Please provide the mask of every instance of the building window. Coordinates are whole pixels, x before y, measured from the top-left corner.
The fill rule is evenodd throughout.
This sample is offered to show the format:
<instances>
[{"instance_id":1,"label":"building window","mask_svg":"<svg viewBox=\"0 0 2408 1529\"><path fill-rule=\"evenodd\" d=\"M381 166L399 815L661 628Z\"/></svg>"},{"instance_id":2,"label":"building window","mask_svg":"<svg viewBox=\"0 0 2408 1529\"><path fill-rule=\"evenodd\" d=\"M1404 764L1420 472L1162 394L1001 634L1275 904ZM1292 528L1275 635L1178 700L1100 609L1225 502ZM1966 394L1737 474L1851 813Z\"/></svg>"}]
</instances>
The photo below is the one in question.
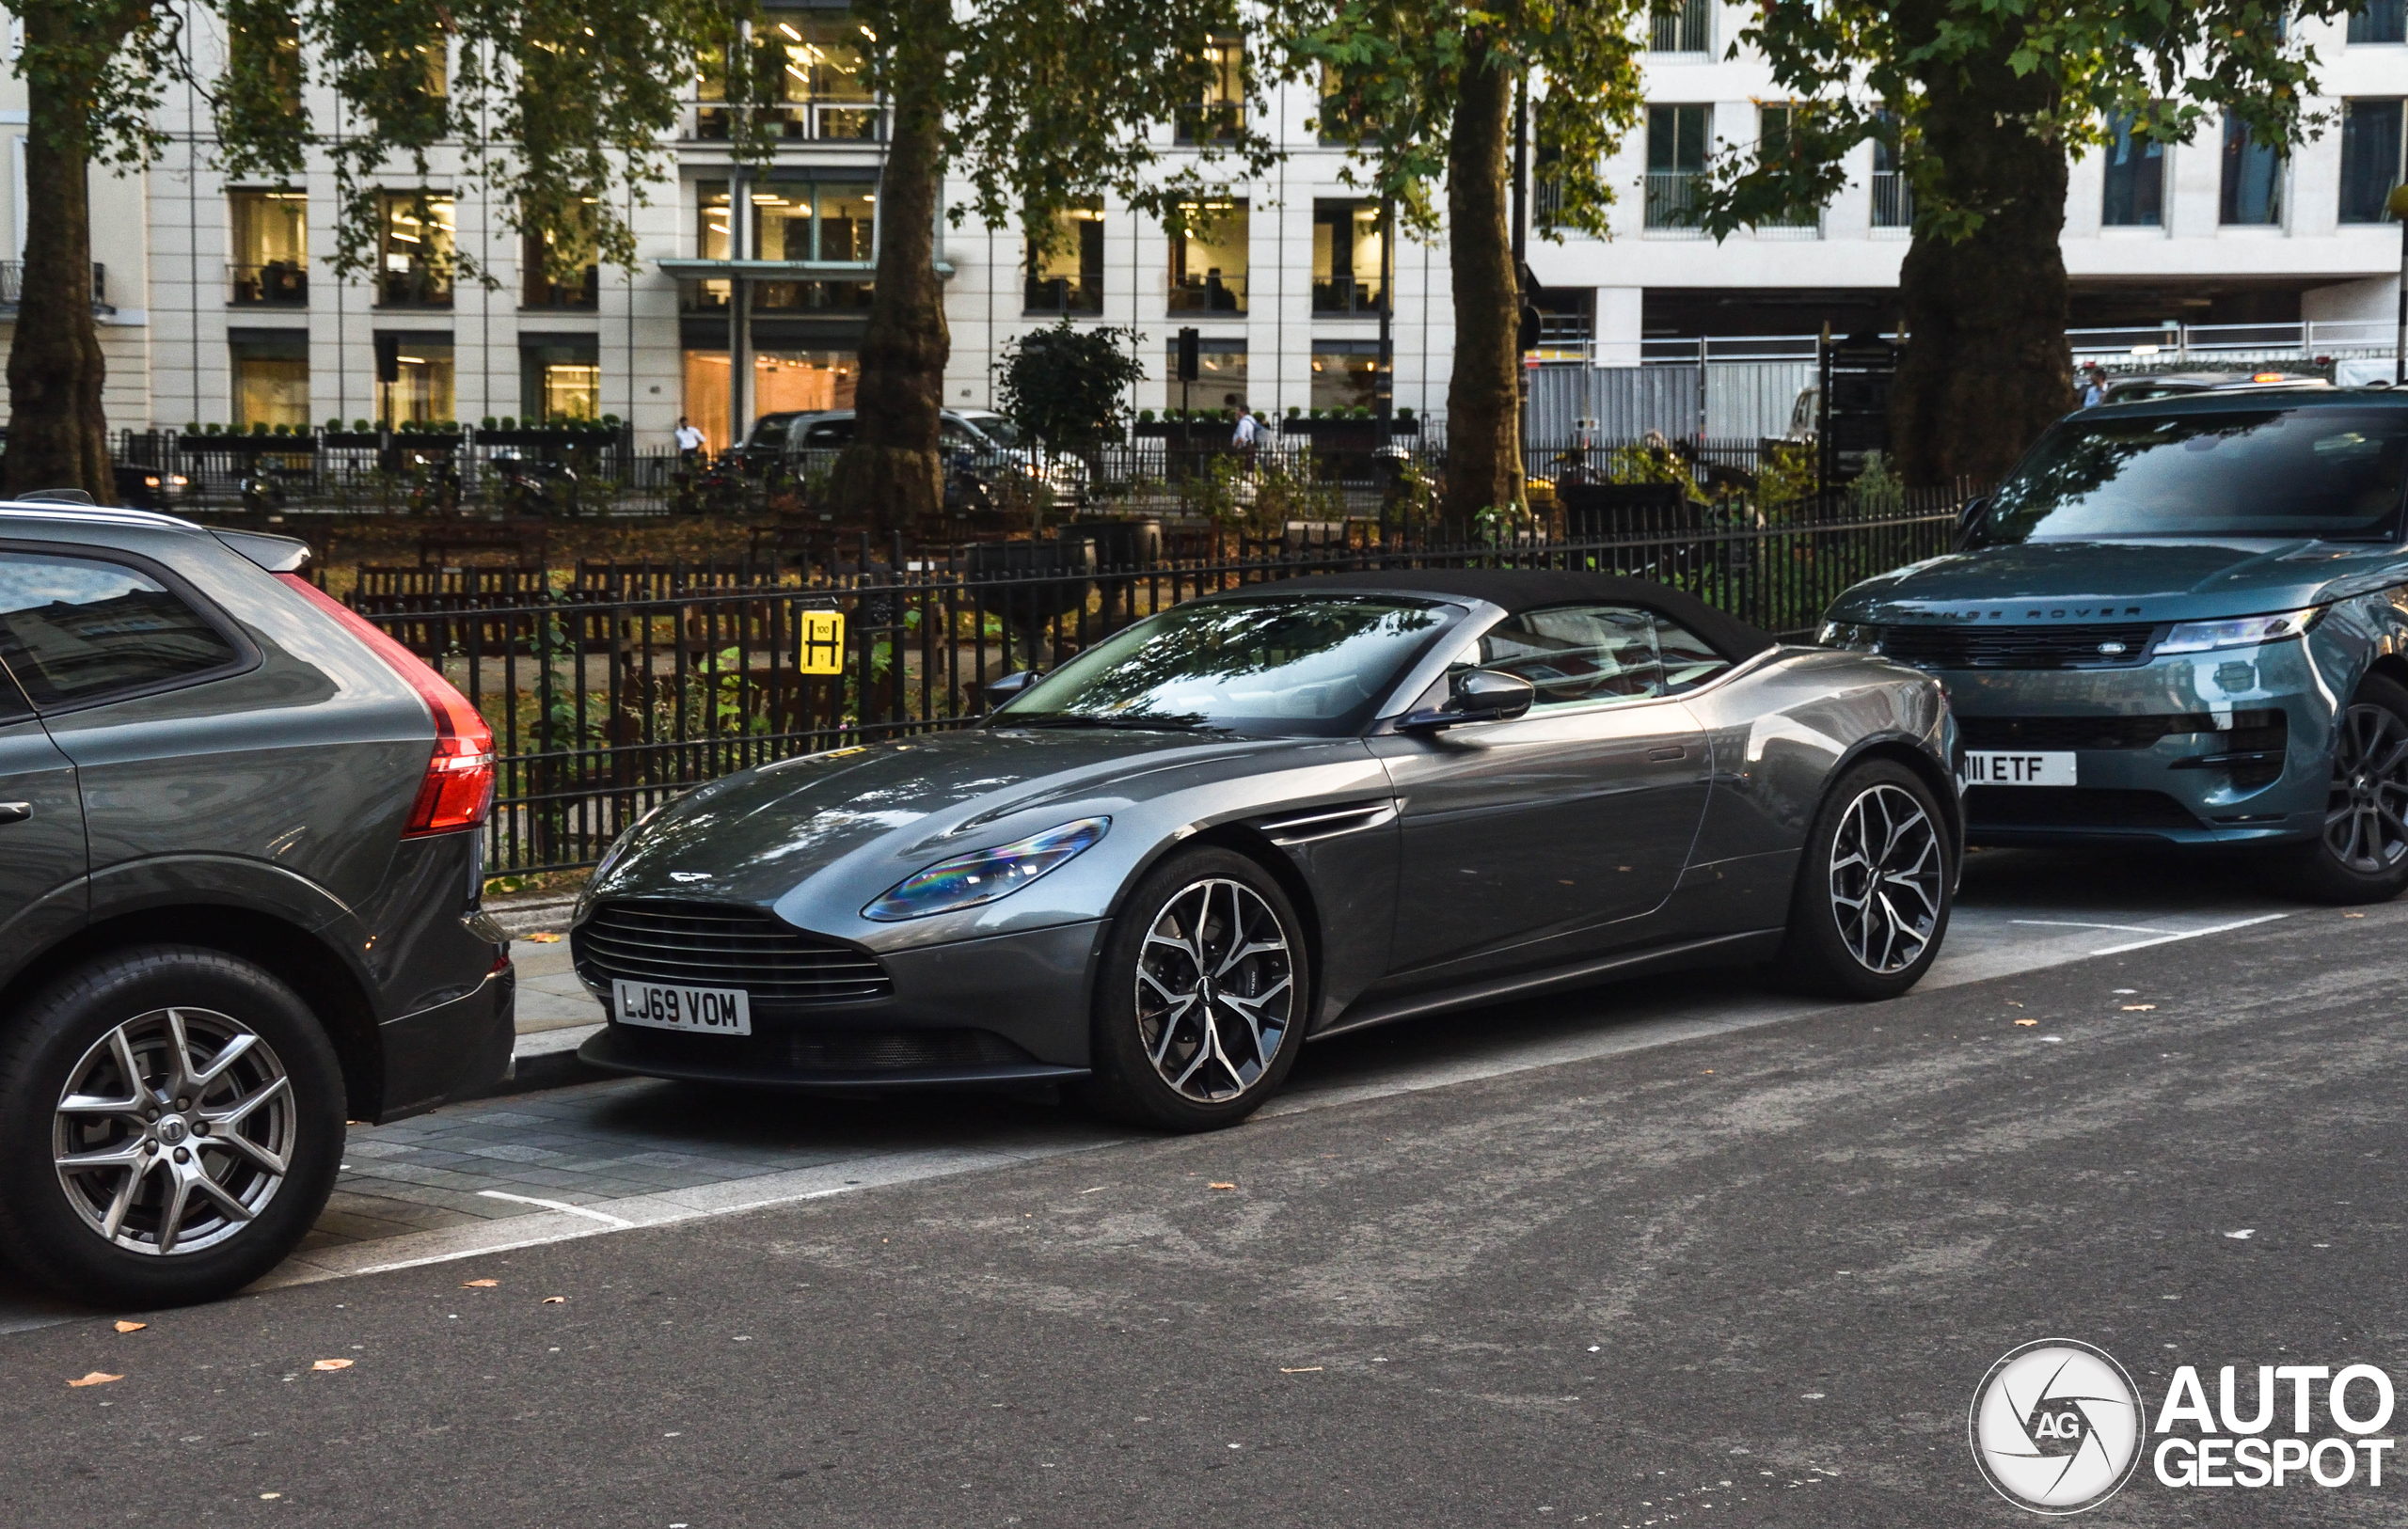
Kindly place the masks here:
<instances>
[{"instance_id":1,"label":"building window","mask_svg":"<svg viewBox=\"0 0 2408 1529\"><path fill-rule=\"evenodd\" d=\"M746 259L873 266L876 260L875 186L871 184L768 179L752 184L747 193L752 213ZM704 260L733 259L729 234L730 193L727 181L699 182L697 255Z\"/></svg>"},{"instance_id":2,"label":"building window","mask_svg":"<svg viewBox=\"0 0 2408 1529\"><path fill-rule=\"evenodd\" d=\"M1210 79L1198 100L1179 109L1175 122L1175 141L1183 144L1232 141L1244 124L1245 93L1244 44L1236 36L1215 36L1207 39L1200 55Z\"/></svg>"},{"instance_id":3,"label":"building window","mask_svg":"<svg viewBox=\"0 0 2408 1529\"><path fill-rule=\"evenodd\" d=\"M1312 309L1321 314L1375 314L1382 308L1385 229L1379 202L1355 198L1317 198L1314 203Z\"/></svg>"},{"instance_id":4,"label":"building window","mask_svg":"<svg viewBox=\"0 0 2408 1529\"><path fill-rule=\"evenodd\" d=\"M842 410L855 407L858 360L853 351L768 351L753 352L751 405L754 418L780 412ZM735 438L729 428L728 352L698 349L683 353L683 413L707 435L713 449L731 444Z\"/></svg>"},{"instance_id":5,"label":"building window","mask_svg":"<svg viewBox=\"0 0 2408 1529\"><path fill-rule=\"evenodd\" d=\"M768 136L831 141L874 141L881 138L883 116L868 85L865 46L871 40L864 25L843 15L812 19L807 12L788 12L756 31L753 51L753 109ZM730 134L730 119L723 63L718 55L701 58L697 71L697 136L724 141Z\"/></svg>"},{"instance_id":6,"label":"building window","mask_svg":"<svg viewBox=\"0 0 2408 1529\"><path fill-rule=\"evenodd\" d=\"M305 306L308 300L307 194L300 190L238 190L229 193L230 246L233 259L229 264L230 300L236 305Z\"/></svg>"},{"instance_id":7,"label":"building window","mask_svg":"<svg viewBox=\"0 0 2408 1529\"><path fill-rule=\"evenodd\" d=\"M2285 162L2278 147L2255 141L2243 120L2227 113L2224 126L2220 222L2226 226L2276 226L2282 221L2281 197Z\"/></svg>"},{"instance_id":8,"label":"building window","mask_svg":"<svg viewBox=\"0 0 2408 1529\"><path fill-rule=\"evenodd\" d=\"M558 244L554 235L531 233L523 236L521 249L522 277L522 306L534 308L594 309L598 306L598 266L590 260L573 275L557 280L548 273L547 255Z\"/></svg>"},{"instance_id":9,"label":"building window","mask_svg":"<svg viewBox=\"0 0 2408 1529\"><path fill-rule=\"evenodd\" d=\"M1792 158L1791 135L1796 108L1788 103L1759 106L1758 143L1759 163L1768 166L1780 164ZM1817 229L1821 221L1819 208L1792 211L1754 225L1758 229Z\"/></svg>"},{"instance_id":10,"label":"building window","mask_svg":"<svg viewBox=\"0 0 2408 1529\"><path fill-rule=\"evenodd\" d=\"M381 263L376 300L381 307L452 307L456 209L452 197L423 192L384 193L380 196Z\"/></svg>"},{"instance_id":11,"label":"building window","mask_svg":"<svg viewBox=\"0 0 2408 1529\"><path fill-rule=\"evenodd\" d=\"M2346 40L2351 44L2398 44L2408 40L2408 0L2368 0L2350 15Z\"/></svg>"},{"instance_id":12,"label":"building window","mask_svg":"<svg viewBox=\"0 0 2408 1529\"><path fill-rule=\"evenodd\" d=\"M1656 53L1703 55L1712 51L1712 0L1673 0L1671 5L1655 9L1651 18L1650 50Z\"/></svg>"},{"instance_id":13,"label":"building window","mask_svg":"<svg viewBox=\"0 0 2408 1529\"><path fill-rule=\"evenodd\" d=\"M1375 407L1381 368L1376 341L1316 339L1312 340L1309 402L1311 408L1329 410Z\"/></svg>"},{"instance_id":14,"label":"building window","mask_svg":"<svg viewBox=\"0 0 2408 1529\"><path fill-rule=\"evenodd\" d=\"M1180 203L1184 229L1172 238L1168 309L1173 312L1245 312L1249 245L1249 208L1244 200L1229 202Z\"/></svg>"},{"instance_id":15,"label":"building window","mask_svg":"<svg viewBox=\"0 0 2408 1529\"><path fill-rule=\"evenodd\" d=\"M307 332L294 330L290 337L230 341L233 422L246 430L254 425L307 427L310 421L309 368Z\"/></svg>"},{"instance_id":16,"label":"building window","mask_svg":"<svg viewBox=\"0 0 2408 1529\"><path fill-rule=\"evenodd\" d=\"M1883 132L1873 140L1872 228L1903 229L1911 227L1913 219L1912 189L1903 170L1900 150L1896 141L1901 123L1894 113L1884 111L1877 115Z\"/></svg>"},{"instance_id":17,"label":"building window","mask_svg":"<svg viewBox=\"0 0 2408 1529\"><path fill-rule=\"evenodd\" d=\"M2161 227L2162 222L2163 146L2136 129L2131 114L2116 114L2110 118L2101 220L2108 227Z\"/></svg>"},{"instance_id":18,"label":"building window","mask_svg":"<svg viewBox=\"0 0 2408 1529\"><path fill-rule=\"evenodd\" d=\"M1648 110L1647 137L1647 176L1643 226L1655 229L1695 229L1698 225L1698 208L1704 178L1711 109L1709 105L1651 105Z\"/></svg>"},{"instance_id":19,"label":"building window","mask_svg":"<svg viewBox=\"0 0 2408 1529\"><path fill-rule=\"evenodd\" d=\"M450 337L404 332L376 335L377 349L391 354L391 374L386 376L381 355L376 406L381 422L391 428L404 423L447 421L454 418L454 346Z\"/></svg>"},{"instance_id":20,"label":"building window","mask_svg":"<svg viewBox=\"0 0 2408 1529\"><path fill-rule=\"evenodd\" d=\"M593 336L565 336L546 341L521 338L521 417L530 421L592 420L599 418L599 390L598 339Z\"/></svg>"},{"instance_id":21,"label":"building window","mask_svg":"<svg viewBox=\"0 0 2408 1529\"><path fill-rule=\"evenodd\" d=\"M2338 221L2347 224L2379 223L2385 219L2387 196L2402 180L2402 100L2366 100L2353 99L2344 102Z\"/></svg>"},{"instance_id":22,"label":"building window","mask_svg":"<svg viewBox=\"0 0 2408 1529\"><path fill-rule=\"evenodd\" d=\"M266 76L270 100L286 113L296 116L303 111L302 90L304 76L297 24L290 17L251 11L244 23L228 25L228 44L234 75L246 76L256 68ZM238 103L257 110L265 107L267 103L254 99Z\"/></svg>"},{"instance_id":23,"label":"building window","mask_svg":"<svg viewBox=\"0 0 2408 1529\"><path fill-rule=\"evenodd\" d=\"M1178 341L1175 336L1167 340L1164 370L1165 408L1216 409L1247 407L1247 342L1244 338L1225 339L1207 336L1199 337L1198 375L1193 383L1182 383L1178 376Z\"/></svg>"},{"instance_id":24,"label":"building window","mask_svg":"<svg viewBox=\"0 0 2408 1529\"><path fill-rule=\"evenodd\" d=\"M1081 208L1062 214L1050 248L1041 248L1034 239L1028 243L1024 308L1030 314L1101 315L1104 307L1104 225L1101 212Z\"/></svg>"},{"instance_id":25,"label":"building window","mask_svg":"<svg viewBox=\"0 0 2408 1529\"><path fill-rule=\"evenodd\" d=\"M1346 93L1332 71L1324 64L1319 74L1319 105L1315 124L1319 143L1323 147L1351 145L1363 136L1358 99Z\"/></svg>"}]
</instances>

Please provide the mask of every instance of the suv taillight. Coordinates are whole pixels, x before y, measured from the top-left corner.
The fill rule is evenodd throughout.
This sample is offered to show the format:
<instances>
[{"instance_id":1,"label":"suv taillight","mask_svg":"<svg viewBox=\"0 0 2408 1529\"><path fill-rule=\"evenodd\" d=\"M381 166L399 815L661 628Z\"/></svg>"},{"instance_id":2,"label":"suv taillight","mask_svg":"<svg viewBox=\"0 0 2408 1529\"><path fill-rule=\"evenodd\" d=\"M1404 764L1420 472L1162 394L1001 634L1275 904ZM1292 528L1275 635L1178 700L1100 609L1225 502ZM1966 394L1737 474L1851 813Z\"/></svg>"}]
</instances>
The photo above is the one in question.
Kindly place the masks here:
<instances>
[{"instance_id":1,"label":"suv taillight","mask_svg":"<svg viewBox=\"0 0 2408 1529\"><path fill-rule=\"evenodd\" d=\"M404 831L405 837L477 828L486 820L495 797L496 775L491 729L471 704L447 680L388 634L295 573L276 575L341 623L418 692L432 712L437 734L427 769Z\"/></svg>"}]
</instances>

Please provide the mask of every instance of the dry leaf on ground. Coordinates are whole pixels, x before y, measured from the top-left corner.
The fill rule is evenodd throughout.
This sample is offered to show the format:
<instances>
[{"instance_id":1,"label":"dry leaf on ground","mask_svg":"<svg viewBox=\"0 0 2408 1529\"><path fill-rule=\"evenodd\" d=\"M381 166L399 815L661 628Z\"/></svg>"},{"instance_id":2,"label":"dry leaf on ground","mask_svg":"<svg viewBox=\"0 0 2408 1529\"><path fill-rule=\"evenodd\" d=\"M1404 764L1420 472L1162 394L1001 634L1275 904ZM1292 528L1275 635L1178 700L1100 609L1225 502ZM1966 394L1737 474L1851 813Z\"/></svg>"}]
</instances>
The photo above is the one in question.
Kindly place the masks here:
<instances>
[{"instance_id":1,"label":"dry leaf on ground","mask_svg":"<svg viewBox=\"0 0 2408 1529\"><path fill-rule=\"evenodd\" d=\"M2158 1006L2152 1003L2141 1003L2137 1004L2128 1004L2120 1006L2123 1012L2142 1012L2152 1011Z\"/></svg>"},{"instance_id":2,"label":"dry leaf on ground","mask_svg":"<svg viewBox=\"0 0 2408 1529\"><path fill-rule=\"evenodd\" d=\"M498 1287L499 1281L489 1278L483 1278L463 1283L462 1288L491 1288Z\"/></svg>"},{"instance_id":3,"label":"dry leaf on ground","mask_svg":"<svg viewBox=\"0 0 2408 1529\"><path fill-rule=\"evenodd\" d=\"M313 1371L336 1371L349 1368L356 1363L352 1360L341 1358L317 1360L311 1366Z\"/></svg>"},{"instance_id":4,"label":"dry leaf on ground","mask_svg":"<svg viewBox=\"0 0 2408 1529\"><path fill-rule=\"evenodd\" d=\"M2035 1018L2018 1018L2013 1021L2016 1026L2036 1026L2040 1022Z\"/></svg>"},{"instance_id":5,"label":"dry leaf on ground","mask_svg":"<svg viewBox=\"0 0 2408 1529\"><path fill-rule=\"evenodd\" d=\"M560 1296L544 1297L540 1303L550 1304L565 1302L566 1298Z\"/></svg>"},{"instance_id":6,"label":"dry leaf on ground","mask_svg":"<svg viewBox=\"0 0 2408 1529\"><path fill-rule=\"evenodd\" d=\"M1294 1367L1281 1367L1280 1372L1284 1374L1315 1373L1321 1372L1324 1366L1317 1366Z\"/></svg>"},{"instance_id":7,"label":"dry leaf on ground","mask_svg":"<svg viewBox=\"0 0 2408 1529\"><path fill-rule=\"evenodd\" d=\"M122 1379L125 1376L94 1371L80 1379L71 1379L66 1382L69 1387L79 1388L108 1383Z\"/></svg>"},{"instance_id":8,"label":"dry leaf on ground","mask_svg":"<svg viewBox=\"0 0 2408 1529\"><path fill-rule=\"evenodd\" d=\"M1212 1182L1207 1185L1210 1190L1232 1190L1237 1188L1236 1184L1229 1182Z\"/></svg>"},{"instance_id":9,"label":"dry leaf on ground","mask_svg":"<svg viewBox=\"0 0 2408 1529\"><path fill-rule=\"evenodd\" d=\"M555 932L538 932L515 938L524 939L531 943L542 943L546 944L561 942L562 936Z\"/></svg>"},{"instance_id":10,"label":"dry leaf on ground","mask_svg":"<svg viewBox=\"0 0 2408 1529\"><path fill-rule=\"evenodd\" d=\"M145 1330L149 1324L141 1322L127 1320L118 1320L114 1325L117 1332L120 1333L129 1333Z\"/></svg>"}]
</instances>

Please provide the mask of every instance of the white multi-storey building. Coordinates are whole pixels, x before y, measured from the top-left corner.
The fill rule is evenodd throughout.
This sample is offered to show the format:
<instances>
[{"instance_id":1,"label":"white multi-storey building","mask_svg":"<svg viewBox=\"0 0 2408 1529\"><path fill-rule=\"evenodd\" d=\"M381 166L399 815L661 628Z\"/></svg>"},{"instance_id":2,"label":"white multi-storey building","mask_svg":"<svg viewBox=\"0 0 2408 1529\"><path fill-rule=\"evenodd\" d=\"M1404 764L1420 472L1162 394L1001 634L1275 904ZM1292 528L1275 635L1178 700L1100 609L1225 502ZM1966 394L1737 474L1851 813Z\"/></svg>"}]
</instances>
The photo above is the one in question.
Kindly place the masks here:
<instances>
[{"instance_id":1,"label":"white multi-storey building","mask_svg":"<svg viewBox=\"0 0 2408 1529\"><path fill-rule=\"evenodd\" d=\"M721 443L759 412L847 405L872 286L884 114L860 85L858 28L840 8L774 8L763 34L786 81L775 166L748 177L730 166L723 108L702 81L678 130L673 181L627 212L641 242L640 266L552 284L500 215L438 154L425 184L398 172L385 188L373 275L338 282L329 272L334 180L322 162L290 184L230 181L214 166L204 99L180 87L163 110L170 147L150 171L121 180L95 172L95 259L104 266L111 423L126 427L618 414L655 446L687 415ZM1395 402L1442 413L1453 342L1444 244L1387 239L1379 208L1314 134L1309 90L1275 90L1261 127L1288 156L1265 179L1234 187L1182 236L1106 202L1032 271L1022 229L970 224L939 232L953 345L945 399L957 407L990 404L996 360L1014 338L1065 319L1133 330L1149 371L1136 405L1220 407L1233 399L1274 413L1370 402L1384 284L1392 285ZM2076 327L2388 319L2398 286L2399 230L2381 222L2383 196L2400 179L2408 58L2401 0L2372 0L2350 22L2305 28L2323 57L2323 134L2283 157L2228 133L2162 149L2126 138L2074 166L2064 239ZM1761 59L1726 56L1744 8L1691 0L1653 22L1645 118L1610 165L1621 195L1610 239L1531 240L1553 353L1611 369L1693 349L1695 339L1890 327L1911 209L1900 179L1866 146L1845 190L1816 219L1706 241L1687 216L1708 156L1778 131L1784 107ZM1219 57L1226 87L1162 134L1170 147L1219 132L1237 111L1244 66L1233 44ZM1171 379L1178 330L1200 333L1203 375L1191 386ZM223 40L213 11L190 18L202 71ZM434 249L468 255L497 284L446 276ZM21 86L0 96L0 136L24 121ZM322 133L342 126L330 94L308 102ZM5 237L24 240L22 188ZM731 355L747 380L731 407Z\"/></svg>"}]
</instances>

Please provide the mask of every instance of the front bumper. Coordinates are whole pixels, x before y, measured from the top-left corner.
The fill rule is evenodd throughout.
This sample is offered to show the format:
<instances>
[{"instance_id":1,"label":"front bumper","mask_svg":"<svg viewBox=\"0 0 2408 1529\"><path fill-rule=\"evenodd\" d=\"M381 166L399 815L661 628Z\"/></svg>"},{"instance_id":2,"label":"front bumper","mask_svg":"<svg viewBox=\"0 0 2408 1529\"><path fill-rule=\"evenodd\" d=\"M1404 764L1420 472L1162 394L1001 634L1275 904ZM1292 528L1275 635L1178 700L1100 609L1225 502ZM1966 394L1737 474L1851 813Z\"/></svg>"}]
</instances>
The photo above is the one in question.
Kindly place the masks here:
<instances>
[{"instance_id":1,"label":"front bumper","mask_svg":"<svg viewBox=\"0 0 2408 1529\"><path fill-rule=\"evenodd\" d=\"M2246 843L2303 840L2321 832L2329 789L2337 692L2346 695L2305 641L2293 641L2159 659L2129 669L1939 670L1961 729L1978 740L1983 719L2209 716L2229 727L2235 714L2279 712L2284 721L2283 751L2278 773L2203 763L2233 752L2232 734L2213 731L2175 733L2143 748L2076 749L2077 784L2071 787L1975 786L1965 794L1969 841L1988 845L2149 841L2184 844Z\"/></svg>"},{"instance_id":2,"label":"front bumper","mask_svg":"<svg viewBox=\"0 0 2408 1529\"><path fill-rule=\"evenodd\" d=\"M1088 1075L1092 973L1109 923L1094 921L885 954L879 956L893 983L892 996L870 1001L823 1006L752 1004L752 1035L746 1037L683 1034L611 1021L579 1048L579 1060L610 1071L689 1080L763 1085L810 1092L853 1093L919 1087L1015 1087L1084 1079ZM611 1013L607 992L596 991L607 1018Z\"/></svg>"}]
</instances>

